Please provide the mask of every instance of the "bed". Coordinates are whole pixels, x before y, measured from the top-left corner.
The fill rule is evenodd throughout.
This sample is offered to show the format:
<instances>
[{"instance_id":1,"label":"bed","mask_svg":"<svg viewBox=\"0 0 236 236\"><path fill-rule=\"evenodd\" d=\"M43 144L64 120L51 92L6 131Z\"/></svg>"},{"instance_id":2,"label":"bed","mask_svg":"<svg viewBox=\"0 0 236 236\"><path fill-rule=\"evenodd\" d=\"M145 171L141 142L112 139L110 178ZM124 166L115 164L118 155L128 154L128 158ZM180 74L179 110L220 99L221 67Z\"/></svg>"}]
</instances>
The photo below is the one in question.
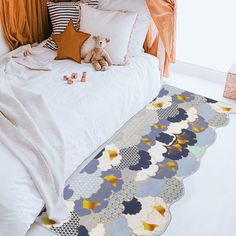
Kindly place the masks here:
<instances>
[{"instance_id":1,"label":"bed","mask_svg":"<svg viewBox=\"0 0 236 236\"><path fill-rule=\"evenodd\" d=\"M28 70L23 67L25 72L23 80L17 82L30 89L43 95L63 132L67 148L66 167L67 177L94 151L109 138L130 118L146 104L156 96L160 87L159 73L156 66L158 63L157 59L147 54L143 54L134 59L127 67L112 67L106 72L95 73L91 65L86 64L80 65L69 60L61 61L53 61L56 52L43 48L42 44L32 50L42 53L43 60L52 62L53 71L45 72L40 72ZM235 201L235 194L234 181L236 177L234 152L236 123L233 115L230 123L226 128L217 130L218 138L214 146L209 149L205 155L200 170L193 176L185 180L185 194L182 200L171 206L172 222L163 236L202 235L213 236L217 234L230 236L234 233ZM29 226L37 216L44 204L28 174L20 163L5 150L1 143L0 152L1 157L0 174L1 181L0 186L4 191L0 194L6 198L1 200L1 205L4 201L6 207L16 210L15 214L3 217L13 223L2 227L14 230L27 231ZM71 86L67 85L63 80L64 72L69 74L76 71L80 74L84 71L88 71L88 83L77 83ZM26 236L54 236L56 235L37 224L33 224ZM198 93L198 81L193 80L186 83L181 79L184 88ZM15 228L14 222L23 229ZM172 81L173 85L178 86L178 82ZM228 142L221 142L229 137ZM211 97L218 96L212 92ZM109 112L101 113L99 109ZM207 89L201 92L207 94ZM94 109L87 109L88 105ZM227 149L227 156L223 151ZM22 65L17 68L22 70ZM3 236L9 236L6 232Z\"/></svg>"},{"instance_id":2,"label":"bed","mask_svg":"<svg viewBox=\"0 0 236 236\"><path fill-rule=\"evenodd\" d=\"M66 153L66 177L68 178L85 159L116 132L127 121L148 103L156 97L160 88L160 75L158 69L158 60L154 57L144 53L132 59L129 65L125 66L117 66L111 67L107 72L95 72L91 64L79 64L70 60L55 61L56 52L43 47L44 42L37 47L33 48L33 52L37 53L44 62L48 62L52 67L52 71L39 71L31 70L12 61L10 67L6 67L6 73L11 74L17 74L18 79L10 82L16 84L43 96L64 137ZM1 194L0 205L4 216L4 223L0 225L0 232L4 232L4 236L21 235L16 232L26 232L37 216L40 212L44 204L32 180L22 164L0 143L0 154L1 158L0 169L0 179L4 179L0 184L0 189L5 189ZM77 71L80 76L85 70L87 73L87 83L82 83L76 82L72 85L68 85L63 79L63 74L70 74ZM0 219L3 217L0 210ZM12 73L13 66L16 71Z\"/></svg>"},{"instance_id":3,"label":"bed","mask_svg":"<svg viewBox=\"0 0 236 236\"><path fill-rule=\"evenodd\" d=\"M171 207L172 221L166 232L162 235L167 236L173 236L192 235L190 236L204 235L213 236L217 234L230 236L233 235L234 229L235 207L236 205L234 184L236 176L235 167L234 148L236 136L235 135L236 123L235 116L232 115L230 124L223 129L217 130L218 138L213 146L208 150L203 159L200 170L191 177L185 180L185 196ZM54 236L56 235L35 223L29 231L27 236ZM137 66L138 61L148 60L150 66L157 63L155 59L145 54L133 61L129 67ZM197 85L200 81L194 79L187 82L183 85L185 89L191 90L194 92L199 93ZM155 93L156 88L158 91L159 81L149 75L148 82L153 84L155 87L149 87L146 91ZM131 89L129 97L133 97L138 87ZM32 81L30 86L37 92L38 86ZM65 89L63 90L72 89L61 84L60 78L56 82ZM210 96L218 99L217 94L212 91ZM118 68L113 68L106 73L113 73ZM106 80L106 78L98 76L96 79ZM172 84L178 87L178 82L173 81ZM207 88L201 92L207 95ZM107 137L112 135L116 129L113 130ZM88 71L92 71L90 67L86 65ZM68 62L60 62L65 66ZM136 78L135 81L139 81L142 78ZM41 86L41 92L45 88ZM120 127L124 122L120 121ZM221 141L227 139L227 143ZM50 92L44 90L45 94ZM184 79L180 81L184 84ZM50 105L53 110L54 106ZM128 67L124 70L129 70ZM50 104L50 99L47 100ZM99 129L104 130L102 127ZM95 78L93 82L95 83Z\"/></svg>"}]
</instances>

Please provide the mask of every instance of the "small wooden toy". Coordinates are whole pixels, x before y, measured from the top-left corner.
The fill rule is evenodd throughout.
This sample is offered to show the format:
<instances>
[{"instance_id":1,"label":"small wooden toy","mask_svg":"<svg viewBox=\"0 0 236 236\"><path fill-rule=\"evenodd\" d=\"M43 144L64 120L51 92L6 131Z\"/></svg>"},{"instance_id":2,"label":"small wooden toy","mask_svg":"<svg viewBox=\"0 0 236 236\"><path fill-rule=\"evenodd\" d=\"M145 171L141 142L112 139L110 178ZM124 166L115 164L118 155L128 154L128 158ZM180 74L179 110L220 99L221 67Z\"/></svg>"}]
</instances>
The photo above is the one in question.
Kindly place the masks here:
<instances>
[{"instance_id":1,"label":"small wooden toy","mask_svg":"<svg viewBox=\"0 0 236 236\"><path fill-rule=\"evenodd\" d=\"M70 78L65 75L63 77L63 79L66 81L70 80L68 79Z\"/></svg>"},{"instance_id":2,"label":"small wooden toy","mask_svg":"<svg viewBox=\"0 0 236 236\"><path fill-rule=\"evenodd\" d=\"M72 72L71 79L75 79L74 80L78 78L78 73L74 72L73 74Z\"/></svg>"},{"instance_id":3,"label":"small wooden toy","mask_svg":"<svg viewBox=\"0 0 236 236\"><path fill-rule=\"evenodd\" d=\"M67 82L67 84L73 84L74 80L72 79L68 79Z\"/></svg>"},{"instance_id":4,"label":"small wooden toy","mask_svg":"<svg viewBox=\"0 0 236 236\"><path fill-rule=\"evenodd\" d=\"M26 57L32 55L32 53L28 50L24 50L23 54L25 58Z\"/></svg>"},{"instance_id":5,"label":"small wooden toy","mask_svg":"<svg viewBox=\"0 0 236 236\"><path fill-rule=\"evenodd\" d=\"M87 72L83 72L80 82L86 82Z\"/></svg>"}]
</instances>

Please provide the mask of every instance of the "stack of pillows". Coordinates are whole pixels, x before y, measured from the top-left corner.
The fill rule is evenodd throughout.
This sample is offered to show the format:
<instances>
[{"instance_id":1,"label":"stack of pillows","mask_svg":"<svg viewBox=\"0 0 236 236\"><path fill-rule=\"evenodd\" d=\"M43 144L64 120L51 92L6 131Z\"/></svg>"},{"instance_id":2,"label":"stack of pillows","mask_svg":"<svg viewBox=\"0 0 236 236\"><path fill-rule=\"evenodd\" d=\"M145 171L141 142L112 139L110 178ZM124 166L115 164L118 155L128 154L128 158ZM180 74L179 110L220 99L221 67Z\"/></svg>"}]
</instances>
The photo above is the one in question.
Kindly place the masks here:
<instances>
[{"instance_id":1,"label":"stack of pillows","mask_svg":"<svg viewBox=\"0 0 236 236\"><path fill-rule=\"evenodd\" d=\"M143 52L143 46L151 19L150 13L146 4L146 0L79 0L81 1L59 2L48 2L48 8L53 28L52 36L46 42L45 47L58 51L57 59L61 59L70 58L80 63L83 58L94 48L94 43L93 36L97 35L104 37L109 38L110 42L106 48L107 53L110 55L113 65L126 65L131 57L134 57Z\"/></svg>"}]
</instances>

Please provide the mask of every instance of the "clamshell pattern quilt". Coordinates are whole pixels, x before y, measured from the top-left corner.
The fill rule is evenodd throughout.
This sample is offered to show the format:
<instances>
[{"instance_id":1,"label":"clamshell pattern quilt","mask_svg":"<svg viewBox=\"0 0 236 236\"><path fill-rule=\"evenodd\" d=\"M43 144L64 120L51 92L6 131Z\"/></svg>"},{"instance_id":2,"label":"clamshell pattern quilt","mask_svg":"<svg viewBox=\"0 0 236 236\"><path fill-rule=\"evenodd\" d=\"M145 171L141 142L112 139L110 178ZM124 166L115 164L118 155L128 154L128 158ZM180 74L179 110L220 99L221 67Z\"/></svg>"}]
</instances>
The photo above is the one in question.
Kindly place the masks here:
<instances>
[{"instance_id":1,"label":"clamshell pattern quilt","mask_svg":"<svg viewBox=\"0 0 236 236\"><path fill-rule=\"evenodd\" d=\"M126 125L121 129L108 145L107 144L81 172L77 171L64 190L64 196L71 213L71 218L59 225L48 219L46 211L42 212L37 221L45 227L57 234L63 236L147 236L159 235L165 231L171 220L170 205L182 197L184 192L183 179L197 171L199 167L201 158L206 150L214 141L216 136L215 129L224 126L228 123L229 113L234 113L236 109L230 106L214 100L169 86L164 86L155 100L139 113Z\"/></svg>"}]
</instances>

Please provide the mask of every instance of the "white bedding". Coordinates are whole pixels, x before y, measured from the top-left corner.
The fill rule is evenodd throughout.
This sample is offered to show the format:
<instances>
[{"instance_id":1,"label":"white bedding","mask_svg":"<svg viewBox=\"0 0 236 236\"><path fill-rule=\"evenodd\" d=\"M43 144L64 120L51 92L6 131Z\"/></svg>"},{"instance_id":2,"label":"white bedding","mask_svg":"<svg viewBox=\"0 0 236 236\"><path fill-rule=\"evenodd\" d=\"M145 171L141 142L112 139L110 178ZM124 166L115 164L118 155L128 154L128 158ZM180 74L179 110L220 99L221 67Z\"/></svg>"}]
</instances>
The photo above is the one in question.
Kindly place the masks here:
<instances>
[{"instance_id":1,"label":"white bedding","mask_svg":"<svg viewBox=\"0 0 236 236\"><path fill-rule=\"evenodd\" d=\"M53 71L34 71L27 68L12 61L7 68L6 72L12 74L13 67L18 79L13 79L11 82L37 93L41 94L44 98L61 131L65 141L66 161L66 177L68 178L83 161L102 144L108 139L128 120L140 110L149 102L156 97L160 88L160 83L157 59L147 54L142 54L132 59L130 65L123 67L112 67L106 72L95 72L91 65L84 64L80 65L70 60L58 61L52 61L55 56L55 52L45 48L41 45L32 50L41 55L42 60L52 64ZM22 164L15 158L11 154L0 142L0 187L1 191L0 196L0 219L4 217L4 223L0 225L0 236L23 236L38 214L43 206L43 202L38 193L29 175ZM63 74L69 75L73 72L78 72L80 76L85 70L87 73L87 83L82 83L76 82L72 85L67 85L63 80Z\"/></svg>"}]
</instances>

